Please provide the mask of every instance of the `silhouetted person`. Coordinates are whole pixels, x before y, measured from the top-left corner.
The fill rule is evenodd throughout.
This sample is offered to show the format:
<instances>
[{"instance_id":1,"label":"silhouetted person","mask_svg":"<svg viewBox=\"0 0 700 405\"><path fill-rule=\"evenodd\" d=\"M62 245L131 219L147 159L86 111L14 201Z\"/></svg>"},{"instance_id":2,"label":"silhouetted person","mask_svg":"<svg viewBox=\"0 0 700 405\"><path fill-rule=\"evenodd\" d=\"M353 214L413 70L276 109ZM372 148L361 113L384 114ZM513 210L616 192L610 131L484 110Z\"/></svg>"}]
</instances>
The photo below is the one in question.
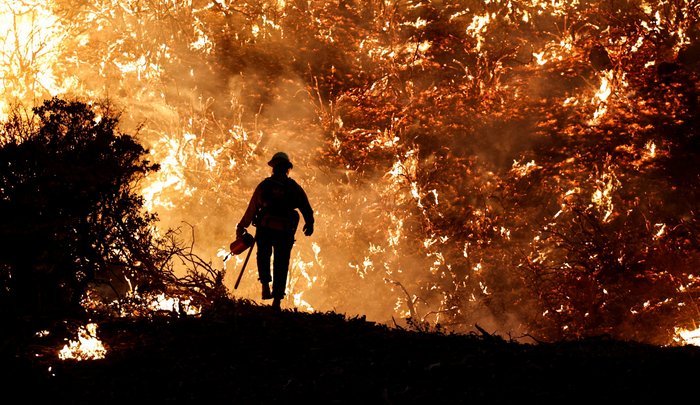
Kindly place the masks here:
<instances>
[{"instance_id":1,"label":"silhouetted person","mask_svg":"<svg viewBox=\"0 0 700 405\"><path fill-rule=\"evenodd\" d=\"M303 232L307 236L313 235L314 227L314 214L306 194L302 187L288 175L293 166L287 154L283 152L277 152L268 163L272 168L272 175L264 180L257 186L246 210L236 229L236 237L241 237L252 223L257 229L255 238L258 246L257 257L258 276L262 286L262 299L273 299L273 307L279 310L281 299L285 297L291 251L295 241L295 235L300 219L298 209L304 218ZM271 259L273 267L272 276L270 271ZM269 288L272 281L272 290Z\"/></svg>"}]
</instances>

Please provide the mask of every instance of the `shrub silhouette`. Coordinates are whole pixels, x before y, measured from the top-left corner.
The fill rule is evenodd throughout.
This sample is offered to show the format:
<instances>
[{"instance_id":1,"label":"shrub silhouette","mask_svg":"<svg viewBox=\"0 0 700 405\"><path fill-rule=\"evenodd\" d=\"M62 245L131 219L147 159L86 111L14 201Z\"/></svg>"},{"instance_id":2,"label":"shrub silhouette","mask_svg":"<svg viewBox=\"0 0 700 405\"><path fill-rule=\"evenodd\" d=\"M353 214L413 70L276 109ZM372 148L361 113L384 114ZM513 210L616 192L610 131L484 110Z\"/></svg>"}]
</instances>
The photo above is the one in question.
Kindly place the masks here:
<instances>
[{"instance_id":1,"label":"shrub silhouette","mask_svg":"<svg viewBox=\"0 0 700 405\"><path fill-rule=\"evenodd\" d=\"M149 229L156 219L155 215L144 212L142 196L134 192L134 186L150 172L158 170L158 166L145 159L147 152L132 136L117 132L118 116L107 103L91 105L81 102L54 98L31 110L33 114L22 113L18 108L0 128L0 276L0 310L19 315L61 315L79 313L81 300L88 287L100 273L129 270L132 282L144 282L158 270L154 264L153 238Z\"/></svg>"}]
</instances>

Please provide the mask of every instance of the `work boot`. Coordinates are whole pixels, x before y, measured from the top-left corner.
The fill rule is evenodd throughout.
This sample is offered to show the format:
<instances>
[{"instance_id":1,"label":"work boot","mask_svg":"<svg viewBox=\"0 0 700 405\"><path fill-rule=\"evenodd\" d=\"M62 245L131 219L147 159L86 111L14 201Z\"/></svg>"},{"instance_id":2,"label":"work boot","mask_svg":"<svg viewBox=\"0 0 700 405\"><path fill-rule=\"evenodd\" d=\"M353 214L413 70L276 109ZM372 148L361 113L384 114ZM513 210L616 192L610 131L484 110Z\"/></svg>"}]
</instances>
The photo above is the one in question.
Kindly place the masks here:
<instances>
[{"instance_id":1,"label":"work boot","mask_svg":"<svg viewBox=\"0 0 700 405\"><path fill-rule=\"evenodd\" d=\"M275 297L272 303L272 308L277 311L281 310L281 299L276 297Z\"/></svg>"},{"instance_id":2,"label":"work boot","mask_svg":"<svg viewBox=\"0 0 700 405\"><path fill-rule=\"evenodd\" d=\"M271 291L270 288L269 283L262 283L262 299L264 300L271 299L272 297Z\"/></svg>"}]
</instances>

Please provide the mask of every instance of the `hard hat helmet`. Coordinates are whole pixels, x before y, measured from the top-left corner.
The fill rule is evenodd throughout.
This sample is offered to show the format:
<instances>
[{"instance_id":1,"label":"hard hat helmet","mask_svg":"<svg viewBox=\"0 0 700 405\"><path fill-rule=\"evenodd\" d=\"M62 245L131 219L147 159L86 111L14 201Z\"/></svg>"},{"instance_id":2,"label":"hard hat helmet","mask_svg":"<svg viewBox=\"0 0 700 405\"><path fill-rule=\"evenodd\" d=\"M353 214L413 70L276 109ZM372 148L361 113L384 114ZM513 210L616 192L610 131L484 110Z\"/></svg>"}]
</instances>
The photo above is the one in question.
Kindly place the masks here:
<instances>
[{"instance_id":1,"label":"hard hat helmet","mask_svg":"<svg viewBox=\"0 0 700 405\"><path fill-rule=\"evenodd\" d=\"M290 169L294 167L290 160L288 156L285 152L278 152L273 155L273 156L268 163L268 165L273 167L278 165L279 164L283 164L287 165Z\"/></svg>"}]
</instances>

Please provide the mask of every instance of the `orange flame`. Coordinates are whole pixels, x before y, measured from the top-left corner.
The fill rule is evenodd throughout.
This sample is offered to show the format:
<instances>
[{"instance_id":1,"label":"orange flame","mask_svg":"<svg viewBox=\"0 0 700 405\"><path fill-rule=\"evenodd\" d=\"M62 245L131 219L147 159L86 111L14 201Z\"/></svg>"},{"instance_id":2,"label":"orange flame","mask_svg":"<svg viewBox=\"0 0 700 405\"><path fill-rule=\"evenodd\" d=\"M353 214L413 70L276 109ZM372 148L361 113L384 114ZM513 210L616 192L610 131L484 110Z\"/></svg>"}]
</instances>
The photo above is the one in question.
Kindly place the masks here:
<instances>
[{"instance_id":1,"label":"orange flame","mask_svg":"<svg viewBox=\"0 0 700 405\"><path fill-rule=\"evenodd\" d=\"M101 359L105 358L107 351L100 340L97 337L97 325L94 323L90 323L83 327L81 326L78 331L78 340L70 340L60 351L58 355L59 359L64 360L72 359L80 361Z\"/></svg>"}]
</instances>

